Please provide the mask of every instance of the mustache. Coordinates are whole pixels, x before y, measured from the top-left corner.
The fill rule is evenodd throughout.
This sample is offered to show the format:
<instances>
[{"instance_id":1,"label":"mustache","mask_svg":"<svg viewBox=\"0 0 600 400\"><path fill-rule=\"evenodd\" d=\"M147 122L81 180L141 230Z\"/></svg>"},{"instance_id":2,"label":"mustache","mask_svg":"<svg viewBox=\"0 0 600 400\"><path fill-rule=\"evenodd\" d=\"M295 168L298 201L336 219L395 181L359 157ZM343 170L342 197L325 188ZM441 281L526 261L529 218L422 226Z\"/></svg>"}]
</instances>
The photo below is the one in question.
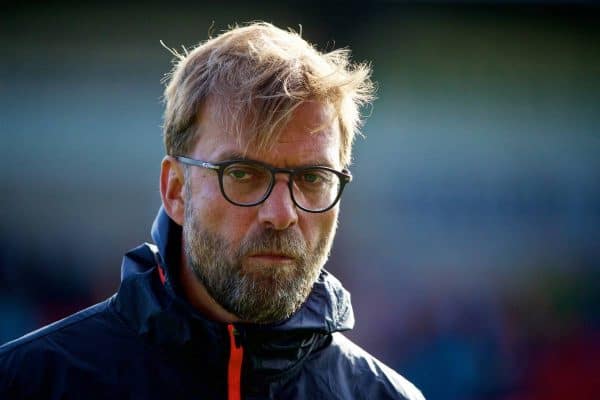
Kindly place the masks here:
<instances>
[{"instance_id":1,"label":"mustache","mask_svg":"<svg viewBox=\"0 0 600 400\"><path fill-rule=\"evenodd\" d=\"M262 253L274 253L297 259L305 257L308 251L306 243L299 232L290 229L282 231L278 231L270 229L259 232L244 240L241 244L237 255L241 257L253 254Z\"/></svg>"}]
</instances>

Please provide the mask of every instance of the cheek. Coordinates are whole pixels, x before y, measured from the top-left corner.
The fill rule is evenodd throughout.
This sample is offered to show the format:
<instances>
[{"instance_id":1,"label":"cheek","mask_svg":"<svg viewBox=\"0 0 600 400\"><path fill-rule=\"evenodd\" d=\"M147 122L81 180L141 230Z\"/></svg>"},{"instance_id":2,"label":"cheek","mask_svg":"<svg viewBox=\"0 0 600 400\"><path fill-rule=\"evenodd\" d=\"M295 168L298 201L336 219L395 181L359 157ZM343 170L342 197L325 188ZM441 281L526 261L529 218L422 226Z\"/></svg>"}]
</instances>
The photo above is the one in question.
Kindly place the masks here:
<instances>
[{"instance_id":1,"label":"cheek","mask_svg":"<svg viewBox=\"0 0 600 400\"><path fill-rule=\"evenodd\" d=\"M328 213L325 224L326 228L325 229L326 233L332 236L336 234L335 233L337 228L338 217L339 213L339 208L336 206L332 211L331 209L331 213Z\"/></svg>"},{"instance_id":2,"label":"cheek","mask_svg":"<svg viewBox=\"0 0 600 400\"><path fill-rule=\"evenodd\" d=\"M216 186L208 177L198 176L189 182L190 185L186 194L186 200L189 204L186 204L186 215L190 215L189 211L192 211L191 215L198 221L195 222L201 225L202 229L207 229L213 232L213 221L220 213L221 194L217 182Z\"/></svg>"},{"instance_id":3,"label":"cheek","mask_svg":"<svg viewBox=\"0 0 600 400\"><path fill-rule=\"evenodd\" d=\"M194 214L202 228L212 233L217 235L235 247L239 246L244 237L252 225L252 221L256 219L254 208L250 207L246 208L236 206L230 203L223 197L218 184L216 185L206 185L202 187L198 187L192 195L192 203L195 210Z\"/></svg>"},{"instance_id":4,"label":"cheek","mask_svg":"<svg viewBox=\"0 0 600 400\"><path fill-rule=\"evenodd\" d=\"M189 200L191 203L193 208L200 211L204 214L209 213L211 209L219 207L221 200L225 201L222 197L218 180L216 174L208 173L203 172L192 175L189 182Z\"/></svg>"},{"instance_id":5,"label":"cheek","mask_svg":"<svg viewBox=\"0 0 600 400\"><path fill-rule=\"evenodd\" d=\"M331 237L335 232L338 214L338 209L336 206L334 209L322 214L309 214L301 221L301 227L305 237L310 247L315 248L320 241L324 240L328 237Z\"/></svg>"}]
</instances>

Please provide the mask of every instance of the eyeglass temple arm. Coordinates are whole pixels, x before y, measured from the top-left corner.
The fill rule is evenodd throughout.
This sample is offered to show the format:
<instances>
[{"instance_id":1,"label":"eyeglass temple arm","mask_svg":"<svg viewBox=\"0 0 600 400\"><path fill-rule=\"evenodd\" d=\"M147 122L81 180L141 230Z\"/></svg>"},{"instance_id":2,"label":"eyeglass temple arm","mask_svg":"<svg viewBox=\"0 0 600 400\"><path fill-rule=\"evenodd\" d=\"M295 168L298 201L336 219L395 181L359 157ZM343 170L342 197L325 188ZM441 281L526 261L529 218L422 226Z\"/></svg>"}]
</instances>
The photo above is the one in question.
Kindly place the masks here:
<instances>
[{"instance_id":1,"label":"eyeglass temple arm","mask_svg":"<svg viewBox=\"0 0 600 400\"><path fill-rule=\"evenodd\" d=\"M346 183L350 183L352 181L353 177L353 176L349 170L347 169L342 170L343 175L343 179L344 179Z\"/></svg>"},{"instance_id":2,"label":"eyeglass temple arm","mask_svg":"<svg viewBox=\"0 0 600 400\"><path fill-rule=\"evenodd\" d=\"M186 157L180 156L175 156L175 159L185 164L187 164L201 167L210 169L217 170L221 169L221 167L217 165L207 162L199 160L191 159Z\"/></svg>"}]
</instances>

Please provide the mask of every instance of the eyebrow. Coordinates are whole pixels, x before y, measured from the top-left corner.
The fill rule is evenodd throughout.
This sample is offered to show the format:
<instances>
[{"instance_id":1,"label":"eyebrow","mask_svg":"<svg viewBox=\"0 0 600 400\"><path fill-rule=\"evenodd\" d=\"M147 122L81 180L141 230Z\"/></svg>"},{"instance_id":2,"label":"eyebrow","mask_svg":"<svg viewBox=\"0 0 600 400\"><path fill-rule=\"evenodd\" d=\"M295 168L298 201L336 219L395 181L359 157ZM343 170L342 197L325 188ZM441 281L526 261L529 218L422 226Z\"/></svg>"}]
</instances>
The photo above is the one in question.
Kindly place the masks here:
<instances>
[{"instance_id":1,"label":"eyebrow","mask_svg":"<svg viewBox=\"0 0 600 400\"><path fill-rule=\"evenodd\" d=\"M251 158L247 157L247 155L239 151L235 150L230 150L222 153L218 156L216 161L219 162L233 160L256 161L264 164L271 165L271 164L264 161ZM300 168L316 166L323 166L331 168L335 168L333 164L329 161L322 159L315 159L308 163L304 163L300 165L296 165L291 168Z\"/></svg>"},{"instance_id":2,"label":"eyebrow","mask_svg":"<svg viewBox=\"0 0 600 400\"><path fill-rule=\"evenodd\" d=\"M221 161L236 160L246 160L248 159L242 152L234 150L230 150L222 153L218 156L216 161L223 162Z\"/></svg>"}]
</instances>

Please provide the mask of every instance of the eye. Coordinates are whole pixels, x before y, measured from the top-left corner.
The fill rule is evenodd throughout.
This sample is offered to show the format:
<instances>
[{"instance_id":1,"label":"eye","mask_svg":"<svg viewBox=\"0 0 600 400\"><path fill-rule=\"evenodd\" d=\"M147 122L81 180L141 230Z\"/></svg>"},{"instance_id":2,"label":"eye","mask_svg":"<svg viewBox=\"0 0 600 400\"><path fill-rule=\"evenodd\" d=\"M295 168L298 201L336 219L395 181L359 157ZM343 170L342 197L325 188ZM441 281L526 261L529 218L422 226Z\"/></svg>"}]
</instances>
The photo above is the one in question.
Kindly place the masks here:
<instances>
[{"instance_id":1,"label":"eye","mask_svg":"<svg viewBox=\"0 0 600 400\"><path fill-rule=\"evenodd\" d=\"M260 166L246 163L236 163L231 165L224 170L224 178L225 178L232 183L259 183L269 179L269 175L267 170Z\"/></svg>"},{"instance_id":2,"label":"eye","mask_svg":"<svg viewBox=\"0 0 600 400\"><path fill-rule=\"evenodd\" d=\"M250 174L246 171L241 169L232 169L234 170L229 170L228 173L230 176L236 180L240 180L249 179L251 178Z\"/></svg>"},{"instance_id":3,"label":"eye","mask_svg":"<svg viewBox=\"0 0 600 400\"><path fill-rule=\"evenodd\" d=\"M304 170L299 172L296 179L297 183L309 187L309 186L314 188L321 187L330 186L334 182L333 178L334 178L333 174L329 170L315 168Z\"/></svg>"},{"instance_id":4,"label":"eye","mask_svg":"<svg viewBox=\"0 0 600 400\"><path fill-rule=\"evenodd\" d=\"M301 177L302 181L306 183L317 183L322 179L317 173L311 172L306 172L301 175Z\"/></svg>"},{"instance_id":5,"label":"eye","mask_svg":"<svg viewBox=\"0 0 600 400\"><path fill-rule=\"evenodd\" d=\"M225 171L228 177L234 181L239 182L245 182L249 181L253 179L255 175L252 169L242 166L233 166Z\"/></svg>"}]
</instances>

